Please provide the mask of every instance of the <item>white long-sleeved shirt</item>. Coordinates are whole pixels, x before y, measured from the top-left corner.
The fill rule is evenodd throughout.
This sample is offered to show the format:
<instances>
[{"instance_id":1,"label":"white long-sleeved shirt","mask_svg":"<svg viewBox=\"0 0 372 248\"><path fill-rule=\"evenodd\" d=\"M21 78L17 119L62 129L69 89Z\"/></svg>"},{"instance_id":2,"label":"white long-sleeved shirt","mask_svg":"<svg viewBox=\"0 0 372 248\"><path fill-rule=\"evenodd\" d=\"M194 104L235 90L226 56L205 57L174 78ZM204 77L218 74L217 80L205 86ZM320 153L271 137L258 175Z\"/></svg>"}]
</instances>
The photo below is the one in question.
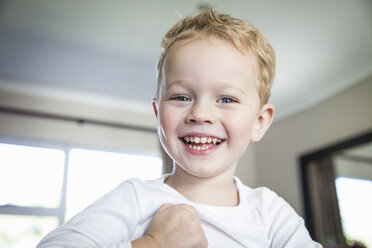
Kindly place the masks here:
<instances>
[{"instance_id":1,"label":"white long-sleeved shirt","mask_svg":"<svg viewBox=\"0 0 372 248\"><path fill-rule=\"evenodd\" d=\"M163 203L176 204L184 203L195 207L203 229L208 240L209 248L227 248L250 247L254 248L275 247L299 248L323 247L311 239L304 225L303 219L297 215L293 209L281 198L267 188L252 189L242 184L239 179L235 177L235 183L239 192L239 205L232 207L221 207L192 203L171 187L164 183L165 177L152 181L147 181L136 179L132 179L124 182L63 225L50 233L38 244L37 248L66 247L92 247L131 248L131 241L144 236L150 224L152 218Z\"/></svg>"}]
</instances>

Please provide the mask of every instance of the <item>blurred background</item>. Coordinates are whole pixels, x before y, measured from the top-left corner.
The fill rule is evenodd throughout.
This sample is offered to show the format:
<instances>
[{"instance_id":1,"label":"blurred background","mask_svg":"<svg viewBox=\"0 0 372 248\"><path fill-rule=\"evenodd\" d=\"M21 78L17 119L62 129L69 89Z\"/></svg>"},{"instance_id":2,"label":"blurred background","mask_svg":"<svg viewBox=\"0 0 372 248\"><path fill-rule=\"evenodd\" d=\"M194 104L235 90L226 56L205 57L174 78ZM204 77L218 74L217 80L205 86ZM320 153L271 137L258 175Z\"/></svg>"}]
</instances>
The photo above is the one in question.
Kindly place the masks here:
<instances>
[{"instance_id":1,"label":"blurred background","mask_svg":"<svg viewBox=\"0 0 372 248\"><path fill-rule=\"evenodd\" d=\"M277 54L277 70L271 101L276 107L274 124L262 141L251 145L241 159L236 174L246 184L252 187L267 186L288 201L305 220L313 237L327 247L353 246L358 241L371 248L372 172L372 28L372 2L368 0L308 1L238 1L191 1L169 0L148 1L48 0L2 0L0 4L0 247L33 247L47 233L64 222L125 179L132 177L155 178L169 170L169 162L160 148L151 103L156 87L156 67L162 37L177 20L207 7L241 18L255 25L271 42ZM324 208L335 214L334 224L324 231L317 222L325 215ZM321 188L316 191L316 176L323 177L322 168L330 168ZM316 192L330 189L335 201L327 202ZM311 206L308 201L324 203Z\"/></svg>"}]
</instances>

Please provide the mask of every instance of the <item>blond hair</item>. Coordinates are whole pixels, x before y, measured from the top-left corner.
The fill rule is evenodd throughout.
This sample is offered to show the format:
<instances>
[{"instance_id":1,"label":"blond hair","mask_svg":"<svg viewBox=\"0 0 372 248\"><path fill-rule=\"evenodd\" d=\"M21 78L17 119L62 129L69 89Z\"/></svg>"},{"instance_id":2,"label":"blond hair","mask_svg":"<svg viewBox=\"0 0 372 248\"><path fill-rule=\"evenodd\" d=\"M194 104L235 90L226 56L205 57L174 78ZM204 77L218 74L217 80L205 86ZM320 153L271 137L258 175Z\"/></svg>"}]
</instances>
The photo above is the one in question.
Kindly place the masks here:
<instances>
[{"instance_id":1,"label":"blond hair","mask_svg":"<svg viewBox=\"0 0 372 248\"><path fill-rule=\"evenodd\" d=\"M157 68L158 76L158 83L156 95L156 99L158 99L162 77L162 71L165 59L171 46L178 41L189 39L196 39L202 37L215 37L226 41L234 45L238 50L244 54L250 50L257 59L258 73L258 84L257 88L260 100L262 105L268 102L275 73L275 52L271 45L263 35L252 25L242 20L231 17L230 15L218 13L212 9L207 9L197 15L184 18L179 21L167 32L162 41L161 46L163 49L159 59Z\"/></svg>"}]
</instances>

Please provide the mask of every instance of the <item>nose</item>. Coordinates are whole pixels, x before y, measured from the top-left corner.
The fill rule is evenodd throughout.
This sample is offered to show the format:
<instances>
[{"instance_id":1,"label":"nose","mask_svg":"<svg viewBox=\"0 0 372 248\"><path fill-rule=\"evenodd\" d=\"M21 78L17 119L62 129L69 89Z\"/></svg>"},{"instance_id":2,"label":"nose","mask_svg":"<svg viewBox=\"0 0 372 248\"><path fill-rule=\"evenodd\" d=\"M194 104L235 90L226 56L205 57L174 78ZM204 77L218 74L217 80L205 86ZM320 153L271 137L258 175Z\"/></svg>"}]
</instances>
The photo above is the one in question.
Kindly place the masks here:
<instances>
[{"instance_id":1,"label":"nose","mask_svg":"<svg viewBox=\"0 0 372 248\"><path fill-rule=\"evenodd\" d=\"M198 103L194 103L187 115L186 119L187 123L200 124L211 124L215 123L215 118L212 107L205 103L200 102Z\"/></svg>"}]
</instances>

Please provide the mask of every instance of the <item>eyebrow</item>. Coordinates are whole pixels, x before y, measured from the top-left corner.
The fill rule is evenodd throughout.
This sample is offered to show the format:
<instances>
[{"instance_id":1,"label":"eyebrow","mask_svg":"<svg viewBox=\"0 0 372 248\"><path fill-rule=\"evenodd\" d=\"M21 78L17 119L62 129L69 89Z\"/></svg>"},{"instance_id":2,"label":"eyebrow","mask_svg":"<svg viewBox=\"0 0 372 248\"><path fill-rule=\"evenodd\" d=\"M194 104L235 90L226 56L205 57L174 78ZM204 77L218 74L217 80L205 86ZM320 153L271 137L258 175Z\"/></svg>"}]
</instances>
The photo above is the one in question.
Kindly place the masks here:
<instances>
[{"instance_id":1,"label":"eyebrow","mask_svg":"<svg viewBox=\"0 0 372 248\"><path fill-rule=\"evenodd\" d=\"M246 92L242 89L239 87L232 87L230 84L222 82L220 82L216 85L218 85L218 89L229 89L236 90L245 95L246 95ZM188 85L188 81L184 80L174 80L176 81L171 81L166 85L166 89L168 89L174 86L186 86Z\"/></svg>"},{"instance_id":2,"label":"eyebrow","mask_svg":"<svg viewBox=\"0 0 372 248\"><path fill-rule=\"evenodd\" d=\"M219 88L224 89L230 89L239 91L241 94L246 95L246 93L242 88L238 87L233 87L227 83L223 83L223 82L218 85L222 86Z\"/></svg>"},{"instance_id":3,"label":"eyebrow","mask_svg":"<svg viewBox=\"0 0 372 248\"><path fill-rule=\"evenodd\" d=\"M188 82L184 80L174 80L176 81L171 81L167 83L166 84L166 89L168 89L172 87L172 86L176 86L181 85L179 86L184 86L188 85Z\"/></svg>"}]
</instances>

